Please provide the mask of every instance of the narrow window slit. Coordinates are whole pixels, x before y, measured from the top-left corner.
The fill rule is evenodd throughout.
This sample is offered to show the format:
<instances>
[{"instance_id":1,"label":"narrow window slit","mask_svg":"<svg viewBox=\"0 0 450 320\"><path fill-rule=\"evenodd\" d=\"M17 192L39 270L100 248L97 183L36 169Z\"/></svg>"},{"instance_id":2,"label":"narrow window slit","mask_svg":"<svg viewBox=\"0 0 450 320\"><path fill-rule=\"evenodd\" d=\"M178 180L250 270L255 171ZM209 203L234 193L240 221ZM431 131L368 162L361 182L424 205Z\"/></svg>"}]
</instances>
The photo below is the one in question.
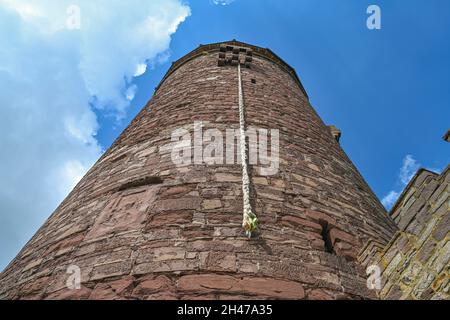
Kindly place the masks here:
<instances>
[{"instance_id":1,"label":"narrow window slit","mask_svg":"<svg viewBox=\"0 0 450 320\"><path fill-rule=\"evenodd\" d=\"M146 177L135 180L128 182L125 183L118 188L118 191L121 191L133 188L135 188L147 185L152 185L161 184L164 182L163 181L160 177L156 176L149 176L147 177Z\"/></svg>"},{"instance_id":2,"label":"narrow window slit","mask_svg":"<svg viewBox=\"0 0 450 320\"><path fill-rule=\"evenodd\" d=\"M325 252L331 253L333 254L335 253L332 241L330 234L330 227L328 222L324 220L320 220L319 223L322 227L321 235L324 242L324 246Z\"/></svg>"}]
</instances>

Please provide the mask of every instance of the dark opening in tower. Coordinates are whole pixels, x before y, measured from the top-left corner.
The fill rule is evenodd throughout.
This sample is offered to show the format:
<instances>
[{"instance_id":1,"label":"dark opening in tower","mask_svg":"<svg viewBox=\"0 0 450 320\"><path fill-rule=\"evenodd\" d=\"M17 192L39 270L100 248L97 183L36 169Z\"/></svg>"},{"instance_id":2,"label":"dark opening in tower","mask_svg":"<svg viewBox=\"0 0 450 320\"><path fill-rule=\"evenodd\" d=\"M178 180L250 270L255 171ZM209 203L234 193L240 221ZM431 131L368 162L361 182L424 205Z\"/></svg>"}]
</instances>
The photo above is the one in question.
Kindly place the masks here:
<instances>
[{"instance_id":1,"label":"dark opening in tower","mask_svg":"<svg viewBox=\"0 0 450 320\"><path fill-rule=\"evenodd\" d=\"M335 253L332 241L330 234L330 227L328 222L324 220L320 220L319 222L322 227L321 235L324 242L324 248L326 252L334 254Z\"/></svg>"}]
</instances>

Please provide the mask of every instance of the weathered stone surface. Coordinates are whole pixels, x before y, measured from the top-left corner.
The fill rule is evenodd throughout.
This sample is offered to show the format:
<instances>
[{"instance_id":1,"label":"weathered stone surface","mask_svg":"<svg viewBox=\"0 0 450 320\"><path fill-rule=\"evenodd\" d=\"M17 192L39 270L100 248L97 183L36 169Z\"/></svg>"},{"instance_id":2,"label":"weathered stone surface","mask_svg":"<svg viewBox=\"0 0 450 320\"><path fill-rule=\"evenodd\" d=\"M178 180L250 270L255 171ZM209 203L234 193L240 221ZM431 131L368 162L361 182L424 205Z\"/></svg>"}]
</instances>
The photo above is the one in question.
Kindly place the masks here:
<instances>
[{"instance_id":1,"label":"weathered stone surface","mask_svg":"<svg viewBox=\"0 0 450 320\"><path fill-rule=\"evenodd\" d=\"M333 300L335 299L334 296L324 291L325 290L315 289L317 290L312 290L308 295L308 300Z\"/></svg>"},{"instance_id":2,"label":"weathered stone surface","mask_svg":"<svg viewBox=\"0 0 450 320\"><path fill-rule=\"evenodd\" d=\"M215 180L218 182L241 182L242 180L242 178L240 176L228 174L221 173L217 173L215 176Z\"/></svg>"},{"instance_id":3,"label":"weathered stone surface","mask_svg":"<svg viewBox=\"0 0 450 320\"><path fill-rule=\"evenodd\" d=\"M91 294L92 290L83 286L80 287L82 288L75 290L63 289L63 290L55 292L45 297L46 300L85 300L89 298Z\"/></svg>"},{"instance_id":4,"label":"weathered stone surface","mask_svg":"<svg viewBox=\"0 0 450 320\"><path fill-rule=\"evenodd\" d=\"M222 207L222 204L220 200L204 200L202 204L202 208L205 210L209 210L218 209Z\"/></svg>"},{"instance_id":5,"label":"weathered stone surface","mask_svg":"<svg viewBox=\"0 0 450 320\"><path fill-rule=\"evenodd\" d=\"M344 241L348 243L357 243L357 242L354 236L348 233L343 231L336 228L332 228L330 231L330 236L333 243L335 243L339 241Z\"/></svg>"},{"instance_id":6,"label":"weathered stone surface","mask_svg":"<svg viewBox=\"0 0 450 320\"><path fill-rule=\"evenodd\" d=\"M433 237L438 241L440 241L444 239L450 232L450 215L448 212L446 215L442 217L438 224L435 228L433 232ZM449 207L447 209L450 211Z\"/></svg>"},{"instance_id":7,"label":"weathered stone surface","mask_svg":"<svg viewBox=\"0 0 450 320\"><path fill-rule=\"evenodd\" d=\"M152 215L147 219L149 220L145 228L158 228L163 227L169 225L182 225L186 224L186 225L191 223L193 219L193 213L188 211L179 211L175 212L164 212Z\"/></svg>"},{"instance_id":8,"label":"weathered stone surface","mask_svg":"<svg viewBox=\"0 0 450 320\"><path fill-rule=\"evenodd\" d=\"M162 200L156 203L155 208L159 211L163 212L166 211L189 210L193 210L198 209L202 201L200 198L188 197L186 198L182 198L166 200Z\"/></svg>"},{"instance_id":9,"label":"weathered stone surface","mask_svg":"<svg viewBox=\"0 0 450 320\"><path fill-rule=\"evenodd\" d=\"M422 247L417 257L422 263L426 263L430 258L432 256L433 252L437 245L436 241L434 241L431 237Z\"/></svg>"},{"instance_id":10,"label":"weathered stone surface","mask_svg":"<svg viewBox=\"0 0 450 320\"><path fill-rule=\"evenodd\" d=\"M129 277L124 277L120 279L115 281L109 282L109 286L117 293L120 295L122 295L129 291L133 289L135 280L133 277L127 276Z\"/></svg>"},{"instance_id":11,"label":"weathered stone surface","mask_svg":"<svg viewBox=\"0 0 450 320\"><path fill-rule=\"evenodd\" d=\"M291 281L266 278L246 278L238 279L233 277L207 274L199 275L185 276L180 279L178 285L179 289L183 291L204 292L219 292L224 291L228 294L234 292L240 292L254 296L269 297L283 299L303 299L305 296L305 292L301 284Z\"/></svg>"},{"instance_id":12,"label":"weathered stone surface","mask_svg":"<svg viewBox=\"0 0 450 320\"><path fill-rule=\"evenodd\" d=\"M173 286L172 281L168 277L164 276L157 276L157 277L141 281L138 286L134 290L132 295L137 297L144 296L149 296L150 294L157 293L166 292L170 291Z\"/></svg>"},{"instance_id":13,"label":"weathered stone surface","mask_svg":"<svg viewBox=\"0 0 450 320\"><path fill-rule=\"evenodd\" d=\"M115 292L113 288L112 288L107 284L98 284L95 288L91 293L89 297L89 299L96 300L116 300L120 299L120 296Z\"/></svg>"},{"instance_id":14,"label":"weathered stone surface","mask_svg":"<svg viewBox=\"0 0 450 320\"><path fill-rule=\"evenodd\" d=\"M153 251L153 261L164 261L173 260L184 259L186 254L186 250L184 248L180 247L163 247L161 248L154 248Z\"/></svg>"},{"instance_id":15,"label":"weathered stone surface","mask_svg":"<svg viewBox=\"0 0 450 320\"><path fill-rule=\"evenodd\" d=\"M98 265L94 267L90 279L92 281L119 276L123 276L129 274L131 270L132 262L129 260L125 261L120 261L104 264Z\"/></svg>"},{"instance_id":16,"label":"weathered stone surface","mask_svg":"<svg viewBox=\"0 0 450 320\"><path fill-rule=\"evenodd\" d=\"M156 198L156 194L158 190L155 186L148 189L143 189L138 192L129 194L120 192L112 197L109 204L105 207L96 220L94 225L89 233L87 234L86 239L93 239L102 237L107 235L113 233L137 229L142 225L145 220L146 216L145 212L150 205Z\"/></svg>"},{"instance_id":17,"label":"weathered stone surface","mask_svg":"<svg viewBox=\"0 0 450 320\"><path fill-rule=\"evenodd\" d=\"M26 271L34 268L40 265L43 261L43 259L41 258L39 259L37 259L32 261L26 265L23 269L23 271Z\"/></svg>"},{"instance_id":18,"label":"weathered stone surface","mask_svg":"<svg viewBox=\"0 0 450 320\"><path fill-rule=\"evenodd\" d=\"M192 186L190 185L181 185L183 186L179 186L171 187L164 191L161 195L161 197L162 199L171 197L175 195L185 195L193 190Z\"/></svg>"},{"instance_id":19,"label":"weathered stone surface","mask_svg":"<svg viewBox=\"0 0 450 320\"><path fill-rule=\"evenodd\" d=\"M134 267L133 274L138 275L143 275L155 273L155 274L159 273L172 272L182 272L182 271L186 272L196 270L199 268L199 261L195 259L188 260L187 259L183 260L178 260L158 261L139 264Z\"/></svg>"},{"instance_id":20,"label":"weathered stone surface","mask_svg":"<svg viewBox=\"0 0 450 320\"><path fill-rule=\"evenodd\" d=\"M214 252L209 252L209 253L205 262L205 266L208 270L221 271L228 271L235 272L236 270L236 256L233 254L221 252L216 252L212 251Z\"/></svg>"},{"instance_id":21,"label":"weathered stone surface","mask_svg":"<svg viewBox=\"0 0 450 320\"><path fill-rule=\"evenodd\" d=\"M268 183L267 178L263 177L253 177L252 181L253 181L254 184L261 185L266 185L267 187Z\"/></svg>"},{"instance_id":22,"label":"weathered stone surface","mask_svg":"<svg viewBox=\"0 0 450 320\"><path fill-rule=\"evenodd\" d=\"M182 291L192 291L197 292L213 290L224 290L229 291L232 287L237 285L237 281L234 277L221 275L211 274L203 274L201 275L189 275L181 277L178 282L178 289Z\"/></svg>"},{"instance_id":23,"label":"weathered stone surface","mask_svg":"<svg viewBox=\"0 0 450 320\"><path fill-rule=\"evenodd\" d=\"M290 215L286 215L288 216L283 216L281 220L284 225L300 229L308 228L320 233L322 229L322 226L318 224L299 217L294 216Z\"/></svg>"},{"instance_id":24,"label":"weathered stone surface","mask_svg":"<svg viewBox=\"0 0 450 320\"><path fill-rule=\"evenodd\" d=\"M239 285L242 286L244 292L254 295L259 296L259 295L264 296L272 297L282 299L302 299L306 296L302 285L296 282L275 279L259 278L245 278L239 282Z\"/></svg>"}]
</instances>

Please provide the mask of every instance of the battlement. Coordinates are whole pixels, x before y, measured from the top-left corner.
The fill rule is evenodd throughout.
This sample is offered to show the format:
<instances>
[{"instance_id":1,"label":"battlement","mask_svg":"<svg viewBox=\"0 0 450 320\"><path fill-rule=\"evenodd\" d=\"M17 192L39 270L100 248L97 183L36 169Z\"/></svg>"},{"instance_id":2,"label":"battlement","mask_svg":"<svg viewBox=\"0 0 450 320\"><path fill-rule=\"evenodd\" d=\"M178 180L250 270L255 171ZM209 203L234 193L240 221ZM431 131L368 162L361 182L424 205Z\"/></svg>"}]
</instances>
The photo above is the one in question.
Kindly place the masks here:
<instances>
[{"instance_id":1,"label":"battlement","mask_svg":"<svg viewBox=\"0 0 450 320\"><path fill-rule=\"evenodd\" d=\"M211 53L220 52L221 47L237 47L248 48L255 55L275 63L293 77L306 97L308 98L308 95L301 82L294 68L293 68L271 50L267 48L263 48L235 40L221 42L205 45L201 45L178 60L172 63L172 65L155 90L156 93L164 81L175 71L184 64L193 59L204 54Z\"/></svg>"}]
</instances>

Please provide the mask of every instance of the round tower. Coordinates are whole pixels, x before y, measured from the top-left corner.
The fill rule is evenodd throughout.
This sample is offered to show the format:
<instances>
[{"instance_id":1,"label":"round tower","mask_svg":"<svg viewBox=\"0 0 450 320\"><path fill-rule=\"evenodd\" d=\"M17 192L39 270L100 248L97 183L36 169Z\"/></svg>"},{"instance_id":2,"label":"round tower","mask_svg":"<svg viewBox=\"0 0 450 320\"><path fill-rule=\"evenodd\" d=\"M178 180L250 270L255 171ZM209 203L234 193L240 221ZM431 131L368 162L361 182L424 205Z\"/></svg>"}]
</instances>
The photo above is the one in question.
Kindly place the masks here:
<instances>
[{"instance_id":1,"label":"round tower","mask_svg":"<svg viewBox=\"0 0 450 320\"><path fill-rule=\"evenodd\" d=\"M375 297L366 287L365 272L356 260L357 254L369 239L386 245L396 230L395 225L339 144L340 131L325 125L309 103L307 95L295 71L272 51L233 40L229 42L203 45L174 63L156 90L152 99L86 175L0 276L0 298L13 299L193 299L354 299Z\"/></svg>"}]
</instances>

